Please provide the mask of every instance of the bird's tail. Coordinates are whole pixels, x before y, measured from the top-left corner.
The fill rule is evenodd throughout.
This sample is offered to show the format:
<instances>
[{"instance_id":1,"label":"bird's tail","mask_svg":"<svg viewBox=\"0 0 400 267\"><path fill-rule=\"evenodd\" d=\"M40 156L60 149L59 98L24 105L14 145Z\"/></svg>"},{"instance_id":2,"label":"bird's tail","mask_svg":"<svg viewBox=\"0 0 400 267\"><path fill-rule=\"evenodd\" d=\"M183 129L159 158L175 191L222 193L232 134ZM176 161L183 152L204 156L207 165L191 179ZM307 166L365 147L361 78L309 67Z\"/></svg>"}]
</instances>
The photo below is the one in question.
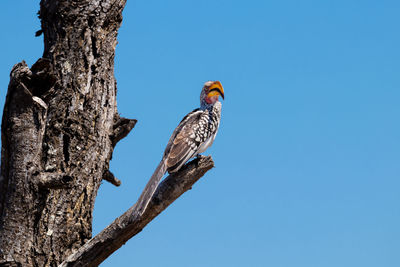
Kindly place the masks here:
<instances>
[{"instance_id":1,"label":"bird's tail","mask_svg":"<svg viewBox=\"0 0 400 267\"><path fill-rule=\"evenodd\" d=\"M165 173L166 171L166 166L165 159L163 158L155 170L153 174L150 179L146 185L139 198L134 209L133 215L137 214L139 215L143 214L153 195L161 179Z\"/></svg>"}]
</instances>

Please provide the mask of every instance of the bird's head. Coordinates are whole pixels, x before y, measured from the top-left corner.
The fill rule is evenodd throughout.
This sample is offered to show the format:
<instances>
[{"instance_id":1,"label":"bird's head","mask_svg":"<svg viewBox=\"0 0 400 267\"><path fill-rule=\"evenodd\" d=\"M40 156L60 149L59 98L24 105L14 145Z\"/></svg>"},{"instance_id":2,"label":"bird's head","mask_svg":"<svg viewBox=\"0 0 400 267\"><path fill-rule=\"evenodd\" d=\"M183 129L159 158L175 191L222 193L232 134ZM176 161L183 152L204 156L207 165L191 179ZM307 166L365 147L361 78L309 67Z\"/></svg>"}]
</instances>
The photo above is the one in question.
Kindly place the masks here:
<instances>
[{"instance_id":1,"label":"bird's head","mask_svg":"<svg viewBox=\"0 0 400 267\"><path fill-rule=\"evenodd\" d=\"M222 85L219 81L207 81L204 85L201 94L200 98L201 102L201 105L211 105L218 101L220 95L224 100L224 91Z\"/></svg>"}]
</instances>

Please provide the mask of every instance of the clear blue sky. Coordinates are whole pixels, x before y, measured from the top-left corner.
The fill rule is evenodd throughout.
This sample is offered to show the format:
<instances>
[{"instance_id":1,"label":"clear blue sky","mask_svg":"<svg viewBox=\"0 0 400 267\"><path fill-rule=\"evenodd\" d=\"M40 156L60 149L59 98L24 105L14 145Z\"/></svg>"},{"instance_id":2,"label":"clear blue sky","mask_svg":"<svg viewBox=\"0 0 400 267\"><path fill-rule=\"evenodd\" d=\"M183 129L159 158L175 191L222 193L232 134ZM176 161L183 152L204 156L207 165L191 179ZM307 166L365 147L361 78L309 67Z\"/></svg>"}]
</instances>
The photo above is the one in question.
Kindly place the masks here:
<instances>
[{"instance_id":1,"label":"clear blue sky","mask_svg":"<svg viewBox=\"0 0 400 267\"><path fill-rule=\"evenodd\" d=\"M123 182L119 189L105 182L101 187L94 210L94 234L98 232L134 203L159 160L170 135L181 118L199 105L199 94L204 81L221 80L226 93L220 130L213 147L206 152L212 155L217 165L188 192L107 260L101 266L192 267L244 266L259 267L400 267L400 31L400 1L343 0L331 1L234 1L222 0L190 1L128 1L119 35L114 72L118 82L118 107L122 115L139 121L132 133L117 146L111 166L113 171ZM1 43L2 58L0 66L1 107L3 105L11 67L24 58L30 66L40 57L43 49L42 38L33 37L40 24L36 16L40 1L24 0L19 2L2 0L0 4Z\"/></svg>"}]
</instances>

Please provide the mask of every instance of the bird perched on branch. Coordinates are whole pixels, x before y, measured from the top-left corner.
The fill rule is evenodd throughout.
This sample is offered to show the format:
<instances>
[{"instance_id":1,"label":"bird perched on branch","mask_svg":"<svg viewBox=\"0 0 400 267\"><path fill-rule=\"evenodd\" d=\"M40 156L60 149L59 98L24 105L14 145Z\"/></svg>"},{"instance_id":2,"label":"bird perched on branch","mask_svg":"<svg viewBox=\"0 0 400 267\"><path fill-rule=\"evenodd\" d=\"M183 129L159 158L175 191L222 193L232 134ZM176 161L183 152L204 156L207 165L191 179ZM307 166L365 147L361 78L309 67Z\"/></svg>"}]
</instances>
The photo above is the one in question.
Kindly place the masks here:
<instances>
[{"instance_id":1,"label":"bird perched on branch","mask_svg":"<svg viewBox=\"0 0 400 267\"><path fill-rule=\"evenodd\" d=\"M167 170L170 174L176 172L190 159L205 151L209 147L211 146L215 138L220 124L221 108L221 102L219 102L219 95L224 99L224 91L220 81L207 81L203 87L200 96L200 108L195 109L184 117L174 131L167 145L162 159L146 186L138 200L133 214L142 214L146 208L160 181Z\"/></svg>"}]
</instances>

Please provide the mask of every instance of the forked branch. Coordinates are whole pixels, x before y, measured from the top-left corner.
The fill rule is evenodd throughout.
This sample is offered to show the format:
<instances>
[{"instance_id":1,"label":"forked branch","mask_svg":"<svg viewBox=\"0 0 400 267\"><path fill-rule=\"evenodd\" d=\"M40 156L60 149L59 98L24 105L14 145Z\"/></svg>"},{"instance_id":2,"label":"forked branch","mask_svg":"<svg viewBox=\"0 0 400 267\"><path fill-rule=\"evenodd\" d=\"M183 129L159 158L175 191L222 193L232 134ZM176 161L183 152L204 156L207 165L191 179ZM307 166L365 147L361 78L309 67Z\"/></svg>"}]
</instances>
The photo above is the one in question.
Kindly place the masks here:
<instances>
[{"instance_id":1,"label":"forked branch","mask_svg":"<svg viewBox=\"0 0 400 267\"><path fill-rule=\"evenodd\" d=\"M185 165L180 171L167 177L161 182L146 209L142 215L136 214L132 214L135 205L130 208L123 214L101 232L90 240L73 254L68 257L59 267L86 266L97 266L132 237L139 233L144 227L165 209L174 201L193 186L207 171L214 167L214 163L211 156L199 156L199 157Z\"/></svg>"}]
</instances>

